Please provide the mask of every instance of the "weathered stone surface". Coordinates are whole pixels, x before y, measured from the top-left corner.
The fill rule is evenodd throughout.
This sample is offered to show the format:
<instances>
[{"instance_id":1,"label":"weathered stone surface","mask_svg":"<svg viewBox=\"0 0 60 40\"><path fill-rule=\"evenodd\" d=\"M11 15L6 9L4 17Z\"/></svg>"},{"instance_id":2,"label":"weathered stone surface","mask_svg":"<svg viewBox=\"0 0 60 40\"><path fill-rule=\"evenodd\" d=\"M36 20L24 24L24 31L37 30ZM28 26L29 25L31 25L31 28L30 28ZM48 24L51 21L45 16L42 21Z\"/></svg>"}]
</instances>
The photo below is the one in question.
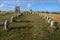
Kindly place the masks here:
<instances>
[{"instance_id":1,"label":"weathered stone surface","mask_svg":"<svg viewBox=\"0 0 60 40\"><path fill-rule=\"evenodd\" d=\"M40 17L40 12L39 15Z\"/></svg>"},{"instance_id":2,"label":"weathered stone surface","mask_svg":"<svg viewBox=\"0 0 60 40\"><path fill-rule=\"evenodd\" d=\"M46 20L48 21L49 19L48 15Z\"/></svg>"},{"instance_id":3,"label":"weathered stone surface","mask_svg":"<svg viewBox=\"0 0 60 40\"><path fill-rule=\"evenodd\" d=\"M49 17L48 23L51 23L52 18L51 20Z\"/></svg>"},{"instance_id":4,"label":"weathered stone surface","mask_svg":"<svg viewBox=\"0 0 60 40\"><path fill-rule=\"evenodd\" d=\"M42 18L42 13L41 16Z\"/></svg>"},{"instance_id":5,"label":"weathered stone surface","mask_svg":"<svg viewBox=\"0 0 60 40\"><path fill-rule=\"evenodd\" d=\"M15 22L15 17L13 15L11 18L11 22Z\"/></svg>"},{"instance_id":6,"label":"weathered stone surface","mask_svg":"<svg viewBox=\"0 0 60 40\"><path fill-rule=\"evenodd\" d=\"M44 19L46 19L46 16L44 16Z\"/></svg>"},{"instance_id":7,"label":"weathered stone surface","mask_svg":"<svg viewBox=\"0 0 60 40\"><path fill-rule=\"evenodd\" d=\"M56 25L54 21L51 21L51 27L52 29L56 29Z\"/></svg>"},{"instance_id":8,"label":"weathered stone surface","mask_svg":"<svg viewBox=\"0 0 60 40\"><path fill-rule=\"evenodd\" d=\"M17 6L15 8L15 13L20 13L20 8L21 7Z\"/></svg>"},{"instance_id":9,"label":"weathered stone surface","mask_svg":"<svg viewBox=\"0 0 60 40\"><path fill-rule=\"evenodd\" d=\"M6 30L10 30L10 23L7 19L4 24L4 29Z\"/></svg>"}]
</instances>

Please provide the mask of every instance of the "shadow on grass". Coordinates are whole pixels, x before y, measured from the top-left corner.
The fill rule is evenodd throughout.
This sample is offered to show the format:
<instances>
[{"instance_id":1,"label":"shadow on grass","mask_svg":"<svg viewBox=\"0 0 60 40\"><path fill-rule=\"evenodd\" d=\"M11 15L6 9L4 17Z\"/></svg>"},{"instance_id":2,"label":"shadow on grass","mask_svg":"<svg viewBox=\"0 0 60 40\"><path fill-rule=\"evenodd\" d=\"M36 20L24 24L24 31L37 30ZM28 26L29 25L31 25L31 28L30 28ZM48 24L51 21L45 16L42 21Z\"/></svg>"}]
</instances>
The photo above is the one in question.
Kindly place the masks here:
<instances>
[{"instance_id":1,"label":"shadow on grass","mask_svg":"<svg viewBox=\"0 0 60 40\"><path fill-rule=\"evenodd\" d=\"M26 20L17 20L15 21L16 23L23 22L28 23L32 21Z\"/></svg>"},{"instance_id":2,"label":"shadow on grass","mask_svg":"<svg viewBox=\"0 0 60 40\"><path fill-rule=\"evenodd\" d=\"M29 29L33 27L31 26L22 26L20 27L13 27L9 30L21 29L27 29L25 28Z\"/></svg>"}]
</instances>

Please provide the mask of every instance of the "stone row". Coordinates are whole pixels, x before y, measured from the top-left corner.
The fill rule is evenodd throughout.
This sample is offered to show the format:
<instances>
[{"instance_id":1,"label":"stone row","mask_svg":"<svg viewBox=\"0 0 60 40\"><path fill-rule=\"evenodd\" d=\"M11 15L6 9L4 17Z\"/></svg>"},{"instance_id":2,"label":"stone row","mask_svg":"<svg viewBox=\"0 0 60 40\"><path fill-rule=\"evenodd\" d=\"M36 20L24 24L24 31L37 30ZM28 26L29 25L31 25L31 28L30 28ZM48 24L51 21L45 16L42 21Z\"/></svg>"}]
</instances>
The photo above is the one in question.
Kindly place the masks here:
<instances>
[{"instance_id":1,"label":"stone row","mask_svg":"<svg viewBox=\"0 0 60 40\"><path fill-rule=\"evenodd\" d=\"M6 30L10 30L11 26L10 28L10 23L15 22L17 18L18 18L23 14L18 14L14 16L12 16L10 21L8 20L7 19L4 23L4 29Z\"/></svg>"},{"instance_id":2,"label":"stone row","mask_svg":"<svg viewBox=\"0 0 60 40\"><path fill-rule=\"evenodd\" d=\"M53 29L56 29L57 27L57 26L56 22L52 20L49 16L47 16L42 13L31 13L42 17L51 25L49 26Z\"/></svg>"}]
</instances>

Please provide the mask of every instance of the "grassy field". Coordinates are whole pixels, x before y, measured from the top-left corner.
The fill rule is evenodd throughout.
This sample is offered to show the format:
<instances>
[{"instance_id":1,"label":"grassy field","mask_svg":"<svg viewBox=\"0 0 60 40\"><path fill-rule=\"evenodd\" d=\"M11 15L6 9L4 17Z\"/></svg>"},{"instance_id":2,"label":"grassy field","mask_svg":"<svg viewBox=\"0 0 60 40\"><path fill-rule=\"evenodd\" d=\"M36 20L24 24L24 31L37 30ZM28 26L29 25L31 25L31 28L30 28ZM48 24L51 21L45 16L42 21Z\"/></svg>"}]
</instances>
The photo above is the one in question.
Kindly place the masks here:
<instances>
[{"instance_id":1,"label":"grassy field","mask_svg":"<svg viewBox=\"0 0 60 40\"><path fill-rule=\"evenodd\" d=\"M49 27L51 26L41 17L36 15L25 15L20 17L20 18L16 19L16 22L14 22L10 24L11 25L11 30L8 31L0 31L0 40L60 40L60 36L59 36L60 35L60 30L55 30L52 32L51 29ZM2 16L2 15L0 16L0 20L2 20L3 19L3 21L6 19L10 20L10 18L13 14L9 14L7 15L7 18L5 18L5 16ZM3 26L0 27L0 30L2 30L3 29ZM4 17L4 18L3 17Z\"/></svg>"},{"instance_id":2,"label":"grassy field","mask_svg":"<svg viewBox=\"0 0 60 40\"><path fill-rule=\"evenodd\" d=\"M11 16L15 15L13 14L0 14L0 22L4 22L6 20L10 20L11 18Z\"/></svg>"}]
</instances>

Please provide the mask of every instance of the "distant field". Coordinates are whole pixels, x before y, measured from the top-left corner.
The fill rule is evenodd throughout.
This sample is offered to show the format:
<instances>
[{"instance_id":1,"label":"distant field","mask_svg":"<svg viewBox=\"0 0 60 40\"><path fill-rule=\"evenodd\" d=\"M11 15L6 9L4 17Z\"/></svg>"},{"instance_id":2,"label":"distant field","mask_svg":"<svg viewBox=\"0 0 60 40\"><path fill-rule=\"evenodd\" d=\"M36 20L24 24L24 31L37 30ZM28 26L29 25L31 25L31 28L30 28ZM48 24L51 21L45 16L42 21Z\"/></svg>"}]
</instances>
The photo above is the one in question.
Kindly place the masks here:
<instances>
[{"instance_id":1,"label":"distant field","mask_svg":"<svg viewBox=\"0 0 60 40\"><path fill-rule=\"evenodd\" d=\"M54 21L59 22L60 22L60 14L52 14L42 13L46 16L47 15L48 16L54 20Z\"/></svg>"},{"instance_id":2,"label":"distant field","mask_svg":"<svg viewBox=\"0 0 60 40\"><path fill-rule=\"evenodd\" d=\"M11 30L7 31L3 31L2 28L3 30L3 26L0 26L0 40L60 40L60 30L54 30L52 33L52 31L49 24L45 21L46 20L41 17L37 15L35 15L29 14L31 15L26 15L19 17L21 18L16 19L16 22L14 22L10 24L11 26ZM10 17L15 14L9 14L7 15L1 15L0 17L0 21L2 21L3 19L3 21L7 19L10 20Z\"/></svg>"},{"instance_id":3,"label":"distant field","mask_svg":"<svg viewBox=\"0 0 60 40\"><path fill-rule=\"evenodd\" d=\"M10 14L4 13L0 13L0 22L3 21L4 22L6 20L10 20L12 18L10 17L14 15L15 14Z\"/></svg>"},{"instance_id":4,"label":"distant field","mask_svg":"<svg viewBox=\"0 0 60 40\"><path fill-rule=\"evenodd\" d=\"M60 25L60 14L52 14L42 13L46 16L48 16L53 20L59 23L57 24Z\"/></svg>"}]
</instances>

